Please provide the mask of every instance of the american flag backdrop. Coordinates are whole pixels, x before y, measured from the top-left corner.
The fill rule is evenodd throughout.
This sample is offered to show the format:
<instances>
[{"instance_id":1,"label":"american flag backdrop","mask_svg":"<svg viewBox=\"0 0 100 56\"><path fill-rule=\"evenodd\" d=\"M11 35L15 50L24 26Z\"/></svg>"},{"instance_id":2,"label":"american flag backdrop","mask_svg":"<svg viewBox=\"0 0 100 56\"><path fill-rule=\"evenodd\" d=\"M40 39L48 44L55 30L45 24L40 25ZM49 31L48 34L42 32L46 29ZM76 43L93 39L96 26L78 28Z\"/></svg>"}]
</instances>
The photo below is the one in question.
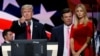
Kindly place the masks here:
<instances>
[{"instance_id":1,"label":"american flag backdrop","mask_svg":"<svg viewBox=\"0 0 100 56\"><path fill-rule=\"evenodd\" d=\"M70 8L73 12L75 7L75 6L80 3L82 3L86 6L88 13L89 17L93 17L99 20L97 21L100 21L100 0L0 0L0 43L2 43L4 41L2 37L2 31L5 29L11 28L9 27L12 25L12 21L14 20L18 20L21 16L21 14L20 10L22 5L27 4L32 4L34 8L34 13L33 18L34 18L40 22L41 23L45 25L46 33L47 33L49 38L50 38L50 34L52 33L50 33L52 28L59 25L63 23L61 19L61 13L62 9L66 8ZM99 28L100 30L100 27L98 27Z\"/></svg>"}]
</instances>

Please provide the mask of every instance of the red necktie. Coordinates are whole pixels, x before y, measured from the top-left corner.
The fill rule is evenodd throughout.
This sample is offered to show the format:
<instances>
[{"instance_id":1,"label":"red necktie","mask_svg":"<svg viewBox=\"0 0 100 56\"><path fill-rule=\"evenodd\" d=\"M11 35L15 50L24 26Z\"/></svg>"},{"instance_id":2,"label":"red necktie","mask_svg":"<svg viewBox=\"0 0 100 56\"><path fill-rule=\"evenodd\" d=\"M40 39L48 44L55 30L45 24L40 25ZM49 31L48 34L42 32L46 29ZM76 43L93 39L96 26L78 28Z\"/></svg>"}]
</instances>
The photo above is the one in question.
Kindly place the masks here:
<instances>
[{"instance_id":1,"label":"red necktie","mask_svg":"<svg viewBox=\"0 0 100 56\"><path fill-rule=\"evenodd\" d=\"M27 33L27 40L31 40L31 34L30 25L29 23L26 27Z\"/></svg>"}]
</instances>

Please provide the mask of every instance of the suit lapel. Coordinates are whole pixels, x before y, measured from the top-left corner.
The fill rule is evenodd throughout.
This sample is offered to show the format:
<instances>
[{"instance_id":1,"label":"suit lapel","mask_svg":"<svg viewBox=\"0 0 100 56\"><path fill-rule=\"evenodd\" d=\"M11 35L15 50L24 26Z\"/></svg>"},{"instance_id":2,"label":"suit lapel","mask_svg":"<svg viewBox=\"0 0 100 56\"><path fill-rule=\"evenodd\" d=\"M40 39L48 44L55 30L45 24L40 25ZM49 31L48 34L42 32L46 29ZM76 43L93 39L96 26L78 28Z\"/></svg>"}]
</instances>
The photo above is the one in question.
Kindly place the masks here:
<instances>
[{"instance_id":1,"label":"suit lapel","mask_svg":"<svg viewBox=\"0 0 100 56\"><path fill-rule=\"evenodd\" d=\"M61 41L63 44L64 46L64 26L62 24L61 31L61 38L62 36L61 40L63 41Z\"/></svg>"},{"instance_id":2,"label":"suit lapel","mask_svg":"<svg viewBox=\"0 0 100 56\"><path fill-rule=\"evenodd\" d=\"M58 48L60 48L60 52L59 52L61 56L63 55L64 45L64 27L65 26L61 25L60 29L59 33L60 31L59 42L60 47Z\"/></svg>"},{"instance_id":3,"label":"suit lapel","mask_svg":"<svg viewBox=\"0 0 100 56\"><path fill-rule=\"evenodd\" d=\"M32 39L35 39L37 30L37 26L38 27L34 21L33 24L33 28L32 35Z\"/></svg>"},{"instance_id":4,"label":"suit lapel","mask_svg":"<svg viewBox=\"0 0 100 56\"><path fill-rule=\"evenodd\" d=\"M63 45L61 46L63 47L62 50L63 50L62 53L64 50L64 24L62 27L62 35L61 33L62 37L62 41Z\"/></svg>"}]
</instances>

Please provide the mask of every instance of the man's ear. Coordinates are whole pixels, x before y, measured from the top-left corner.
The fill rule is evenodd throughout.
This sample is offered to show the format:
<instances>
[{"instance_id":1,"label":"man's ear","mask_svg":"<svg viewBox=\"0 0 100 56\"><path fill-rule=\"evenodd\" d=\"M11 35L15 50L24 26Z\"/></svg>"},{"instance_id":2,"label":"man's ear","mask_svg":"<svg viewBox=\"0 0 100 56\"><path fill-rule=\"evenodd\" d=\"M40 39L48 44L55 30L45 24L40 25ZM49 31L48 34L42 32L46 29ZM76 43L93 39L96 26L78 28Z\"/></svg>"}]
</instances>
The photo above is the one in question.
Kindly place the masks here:
<instances>
[{"instance_id":1,"label":"man's ear","mask_svg":"<svg viewBox=\"0 0 100 56\"><path fill-rule=\"evenodd\" d=\"M6 39L6 36L4 36L4 39Z\"/></svg>"},{"instance_id":2,"label":"man's ear","mask_svg":"<svg viewBox=\"0 0 100 56\"><path fill-rule=\"evenodd\" d=\"M32 15L34 15L34 12L32 12Z\"/></svg>"}]
</instances>

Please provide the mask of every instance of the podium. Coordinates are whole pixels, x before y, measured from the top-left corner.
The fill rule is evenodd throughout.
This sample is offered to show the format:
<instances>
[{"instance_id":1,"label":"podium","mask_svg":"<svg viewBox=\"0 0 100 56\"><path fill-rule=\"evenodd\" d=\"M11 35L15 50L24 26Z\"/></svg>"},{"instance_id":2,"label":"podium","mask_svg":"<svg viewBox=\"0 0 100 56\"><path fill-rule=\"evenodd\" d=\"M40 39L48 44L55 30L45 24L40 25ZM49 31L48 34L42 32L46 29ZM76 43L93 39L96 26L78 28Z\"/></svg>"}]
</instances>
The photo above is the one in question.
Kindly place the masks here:
<instances>
[{"instance_id":1,"label":"podium","mask_svg":"<svg viewBox=\"0 0 100 56\"><path fill-rule=\"evenodd\" d=\"M53 42L48 42L46 46L47 53L46 51L47 55L48 56L57 56L58 46L58 44ZM12 51L11 53L12 49L11 44L5 44L1 46L2 50L2 52L3 56L11 56ZM17 54L18 56L18 53L15 54L14 52L15 56ZM36 55L34 56L38 56L40 55ZM25 54L25 56L26 56L26 55Z\"/></svg>"}]
</instances>

